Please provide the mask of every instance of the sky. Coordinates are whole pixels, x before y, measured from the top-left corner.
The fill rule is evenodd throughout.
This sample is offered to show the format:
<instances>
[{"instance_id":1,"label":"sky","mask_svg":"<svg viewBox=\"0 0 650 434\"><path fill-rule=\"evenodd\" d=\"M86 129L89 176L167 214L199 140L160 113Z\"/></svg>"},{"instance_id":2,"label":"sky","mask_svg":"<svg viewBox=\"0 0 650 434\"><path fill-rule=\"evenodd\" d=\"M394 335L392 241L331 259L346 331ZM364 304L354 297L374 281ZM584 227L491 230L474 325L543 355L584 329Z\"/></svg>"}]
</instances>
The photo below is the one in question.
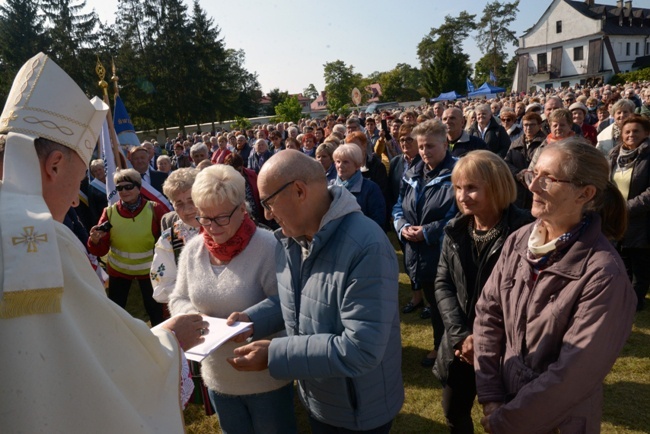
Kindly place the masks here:
<instances>
[{"instance_id":1,"label":"sky","mask_svg":"<svg viewBox=\"0 0 650 434\"><path fill-rule=\"evenodd\" d=\"M463 9L479 18L488 0L414 0L361 2L356 0L228 0L198 0L201 6L220 29L227 48L242 49L246 52L245 68L257 74L264 93L276 88L298 94L312 82L318 91L324 90L323 64L340 59L365 76L373 72L392 70L399 62L418 67L417 45L432 27L441 26L446 15L457 16ZM519 9L513 29L518 37L537 21L553 0L520 0ZM95 10L102 23L113 23L117 13L117 0L86 0L86 11ZM471 35L464 43L464 49L473 64L483 57ZM634 0L633 6L650 7L650 0ZM615 0L601 0L597 3L615 4ZM185 0L190 14L192 0ZM515 47L511 47L508 55L513 55Z\"/></svg>"}]
</instances>

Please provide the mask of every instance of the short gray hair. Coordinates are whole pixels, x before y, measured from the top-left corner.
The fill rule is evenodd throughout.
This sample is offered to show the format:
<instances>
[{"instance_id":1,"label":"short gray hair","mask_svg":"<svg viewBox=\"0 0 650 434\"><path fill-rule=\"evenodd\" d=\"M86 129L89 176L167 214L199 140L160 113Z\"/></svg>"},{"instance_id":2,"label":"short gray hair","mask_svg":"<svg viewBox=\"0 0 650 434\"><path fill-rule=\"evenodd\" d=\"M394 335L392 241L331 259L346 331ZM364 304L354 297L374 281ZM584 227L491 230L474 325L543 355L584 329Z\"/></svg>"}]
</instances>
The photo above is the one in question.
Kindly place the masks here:
<instances>
[{"instance_id":1,"label":"short gray hair","mask_svg":"<svg viewBox=\"0 0 650 434\"><path fill-rule=\"evenodd\" d=\"M614 103L612 107L611 114L613 115L618 111L625 109L631 113L634 113L636 107L634 103L631 100L627 99L621 99Z\"/></svg>"},{"instance_id":2,"label":"short gray hair","mask_svg":"<svg viewBox=\"0 0 650 434\"><path fill-rule=\"evenodd\" d=\"M207 155L209 152L208 148L204 143L200 142L191 146L190 151L190 156L192 156L202 151L205 151Z\"/></svg>"},{"instance_id":3,"label":"short gray hair","mask_svg":"<svg viewBox=\"0 0 650 434\"><path fill-rule=\"evenodd\" d=\"M355 144L343 144L336 148L336 149L333 153L333 158L335 159L340 157L347 158L354 162L357 166L361 167L363 164L363 155L361 149Z\"/></svg>"}]
</instances>

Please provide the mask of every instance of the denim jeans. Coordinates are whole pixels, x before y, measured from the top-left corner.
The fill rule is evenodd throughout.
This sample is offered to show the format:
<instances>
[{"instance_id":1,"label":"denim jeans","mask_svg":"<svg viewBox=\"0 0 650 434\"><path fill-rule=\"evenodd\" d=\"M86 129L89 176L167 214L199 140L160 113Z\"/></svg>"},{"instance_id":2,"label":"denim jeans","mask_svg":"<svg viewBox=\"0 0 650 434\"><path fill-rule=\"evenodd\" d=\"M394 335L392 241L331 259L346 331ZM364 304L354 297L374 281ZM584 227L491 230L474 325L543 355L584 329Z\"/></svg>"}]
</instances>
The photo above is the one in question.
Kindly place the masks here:
<instances>
[{"instance_id":1,"label":"denim jeans","mask_svg":"<svg viewBox=\"0 0 650 434\"><path fill-rule=\"evenodd\" d=\"M297 433L297 429L294 410L293 397L293 384L291 383L281 388L267 393L243 395L224 395L212 390L208 390L210 399L218 417L221 429L224 434L293 434Z\"/></svg>"}]
</instances>

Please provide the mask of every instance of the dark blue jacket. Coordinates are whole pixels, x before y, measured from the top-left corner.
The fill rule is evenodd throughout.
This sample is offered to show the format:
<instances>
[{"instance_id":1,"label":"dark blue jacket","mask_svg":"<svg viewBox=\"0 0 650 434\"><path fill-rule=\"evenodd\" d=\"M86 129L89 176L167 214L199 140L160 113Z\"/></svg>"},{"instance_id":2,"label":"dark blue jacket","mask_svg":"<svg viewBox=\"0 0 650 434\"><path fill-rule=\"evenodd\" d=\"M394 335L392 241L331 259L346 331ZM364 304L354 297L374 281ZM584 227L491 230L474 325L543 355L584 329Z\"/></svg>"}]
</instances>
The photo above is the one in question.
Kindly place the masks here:
<instances>
[{"instance_id":1,"label":"dark blue jacket","mask_svg":"<svg viewBox=\"0 0 650 434\"><path fill-rule=\"evenodd\" d=\"M434 283L440 252L442 239L444 234L443 229L447 223L457 212L453 187L451 183L451 174L456 160L448 151L446 157L437 167L427 173L424 162L420 161L409 169L404 175L399 198L393 209L394 226L399 238L405 243L405 258L406 270L410 278L419 283ZM400 233L406 225L423 226L424 242L414 242L403 240Z\"/></svg>"}]
</instances>

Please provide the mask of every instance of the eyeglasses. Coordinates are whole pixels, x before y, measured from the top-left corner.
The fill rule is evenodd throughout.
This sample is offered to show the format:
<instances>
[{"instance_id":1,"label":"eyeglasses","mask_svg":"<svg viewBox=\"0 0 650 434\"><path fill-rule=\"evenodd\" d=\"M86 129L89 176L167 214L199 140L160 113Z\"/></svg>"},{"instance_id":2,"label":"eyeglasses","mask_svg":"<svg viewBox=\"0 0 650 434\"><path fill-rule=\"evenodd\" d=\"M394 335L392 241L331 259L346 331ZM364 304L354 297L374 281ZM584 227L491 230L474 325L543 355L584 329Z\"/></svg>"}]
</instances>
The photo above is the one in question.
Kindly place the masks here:
<instances>
[{"instance_id":1,"label":"eyeglasses","mask_svg":"<svg viewBox=\"0 0 650 434\"><path fill-rule=\"evenodd\" d=\"M120 192L124 190L130 191L134 189L135 188L135 184L127 184L123 185L118 185L115 187L118 192Z\"/></svg>"},{"instance_id":2,"label":"eyeglasses","mask_svg":"<svg viewBox=\"0 0 650 434\"><path fill-rule=\"evenodd\" d=\"M266 198L265 199L261 199L260 202L264 209L272 213L271 206L268 202L270 200L274 197L281 193L282 191L295 182L295 180L289 182L285 184L273 193Z\"/></svg>"},{"instance_id":3,"label":"eyeglasses","mask_svg":"<svg viewBox=\"0 0 650 434\"><path fill-rule=\"evenodd\" d=\"M409 144L413 142L415 140L411 137L400 137L399 142L402 143L407 143Z\"/></svg>"},{"instance_id":4,"label":"eyeglasses","mask_svg":"<svg viewBox=\"0 0 650 434\"><path fill-rule=\"evenodd\" d=\"M572 102L576 100L572 98L568 98L563 101L565 102Z\"/></svg>"},{"instance_id":5,"label":"eyeglasses","mask_svg":"<svg viewBox=\"0 0 650 434\"><path fill-rule=\"evenodd\" d=\"M523 178L527 186L530 187L536 178L540 188L544 191L548 191L551 186L556 183L572 183L572 181L566 180L560 180L554 177L546 175L547 176L537 175L531 170L525 170Z\"/></svg>"},{"instance_id":6,"label":"eyeglasses","mask_svg":"<svg viewBox=\"0 0 650 434\"><path fill-rule=\"evenodd\" d=\"M214 222L217 226L227 226L230 222L232 216L235 212L241 205L237 205L229 215L225 216L210 217L200 216L195 217L201 226L208 227Z\"/></svg>"}]
</instances>

